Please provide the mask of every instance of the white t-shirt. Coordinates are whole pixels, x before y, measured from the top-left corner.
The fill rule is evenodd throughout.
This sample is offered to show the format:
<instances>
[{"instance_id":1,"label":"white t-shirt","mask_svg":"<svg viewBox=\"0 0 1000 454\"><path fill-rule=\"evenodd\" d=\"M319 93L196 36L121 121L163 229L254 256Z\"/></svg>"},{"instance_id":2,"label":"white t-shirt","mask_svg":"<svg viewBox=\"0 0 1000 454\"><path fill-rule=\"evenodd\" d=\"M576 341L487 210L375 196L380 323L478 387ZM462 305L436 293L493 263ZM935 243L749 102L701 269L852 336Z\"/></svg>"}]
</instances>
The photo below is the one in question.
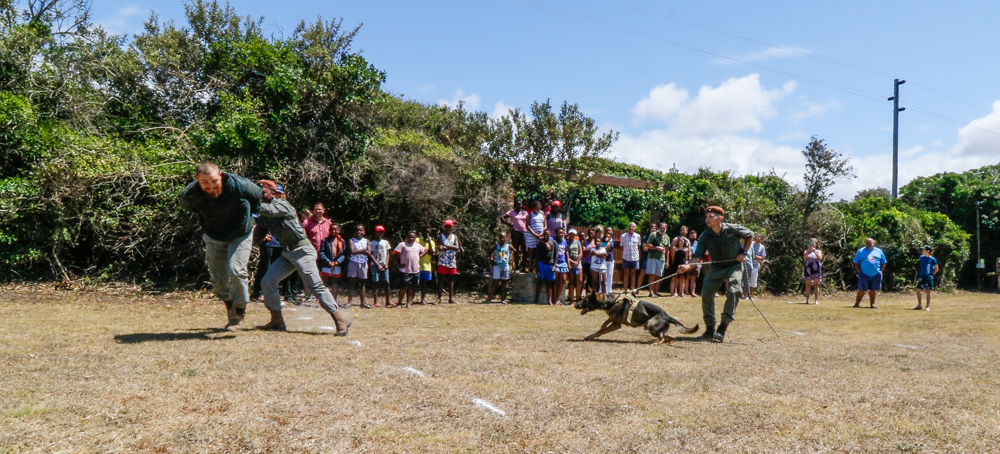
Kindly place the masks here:
<instances>
[{"instance_id":1,"label":"white t-shirt","mask_svg":"<svg viewBox=\"0 0 1000 454\"><path fill-rule=\"evenodd\" d=\"M621 244L623 249L622 254L622 260L632 262L640 260L640 254L639 249L641 242L641 236L638 232L631 234L627 232L621 235Z\"/></svg>"},{"instance_id":2,"label":"white t-shirt","mask_svg":"<svg viewBox=\"0 0 1000 454\"><path fill-rule=\"evenodd\" d=\"M376 263L384 266L388 266L388 253L391 247L391 245L387 240L383 239L374 245L373 254Z\"/></svg>"}]
</instances>

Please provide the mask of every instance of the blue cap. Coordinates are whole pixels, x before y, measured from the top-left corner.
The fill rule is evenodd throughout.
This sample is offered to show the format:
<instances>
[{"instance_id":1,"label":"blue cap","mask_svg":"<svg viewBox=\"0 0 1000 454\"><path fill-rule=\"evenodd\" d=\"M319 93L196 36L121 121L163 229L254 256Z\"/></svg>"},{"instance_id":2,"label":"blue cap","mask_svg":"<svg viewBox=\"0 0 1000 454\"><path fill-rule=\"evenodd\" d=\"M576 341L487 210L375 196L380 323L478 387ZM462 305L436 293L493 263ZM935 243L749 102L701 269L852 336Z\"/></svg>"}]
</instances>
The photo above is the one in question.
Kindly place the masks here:
<instances>
[{"instance_id":1,"label":"blue cap","mask_svg":"<svg viewBox=\"0 0 1000 454\"><path fill-rule=\"evenodd\" d=\"M276 184L276 188L275 190L276 192L281 194L285 194L285 192L282 185L278 184Z\"/></svg>"}]
</instances>

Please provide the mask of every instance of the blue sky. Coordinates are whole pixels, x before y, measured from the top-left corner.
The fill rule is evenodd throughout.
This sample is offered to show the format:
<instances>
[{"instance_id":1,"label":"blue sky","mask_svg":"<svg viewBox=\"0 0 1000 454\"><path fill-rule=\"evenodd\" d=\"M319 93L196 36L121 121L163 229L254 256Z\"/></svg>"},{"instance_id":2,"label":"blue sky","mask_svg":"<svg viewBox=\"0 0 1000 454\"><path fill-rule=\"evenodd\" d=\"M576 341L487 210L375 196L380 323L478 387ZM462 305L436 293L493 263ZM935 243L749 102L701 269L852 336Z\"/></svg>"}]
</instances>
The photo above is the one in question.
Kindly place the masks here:
<instances>
[{"instance_id":1,"label":"blue sky","mask_svg":"<svg viewBox=\"0 0 1000 454\"><path fill-rule=\"evenodd\" d=\"M466 106L500 116L510 107L527 108L534 99L575 102L604 128L622 132L614 151L615 159L666 170L674 166L687 173L705 167L747 174L774 169L794 182L804 170L800 149L815 134L852 159L860 178L835 185L835 196L849 198L859 189L891 185L891 176L892 78L904 78L900 127L901 185L917 176L1000 163L1000 84L996 84L1000 52L993 35L1000 18L1000 4L993 2L868 1L812 2L766 1L755 2L612 0L369 1L240 1L231 3L242 15L265 16L265 28L276 35L291 32L298 20L341 17L346 25L364 24L353 46L388 75L387 90L421 102L453 104L464 99ZM116 33L137 33L152 9L164 20L184 21L182 3L142 1L94 2L94 19Z\"/></svg>"}]
</instances>

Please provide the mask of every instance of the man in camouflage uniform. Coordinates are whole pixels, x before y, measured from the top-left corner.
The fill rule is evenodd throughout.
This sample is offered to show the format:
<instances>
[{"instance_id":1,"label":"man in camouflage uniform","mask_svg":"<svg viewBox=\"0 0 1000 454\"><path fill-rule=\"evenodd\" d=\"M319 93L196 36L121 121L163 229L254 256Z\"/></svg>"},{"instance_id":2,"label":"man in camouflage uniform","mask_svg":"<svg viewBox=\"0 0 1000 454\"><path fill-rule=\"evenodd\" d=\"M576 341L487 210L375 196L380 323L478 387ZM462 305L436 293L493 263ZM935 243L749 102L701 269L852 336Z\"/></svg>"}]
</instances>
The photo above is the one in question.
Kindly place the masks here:
<instances>
[{"instance_id":1,"label":"man in camouflage uniform","mask_svg":"<svg viewBox=\"0 0 1000 454\"><path fill-rule=\"evenodd\" d=\"M743 263L746 259L746 252L750 247L754 237L753 232L740 225L724 222L725 211L720 207L712 205L706 209L706 220L707 228L698 240L698 247L693 253L689 264L680 266L677 272L682 273L688 271L699 263L707 250L711 261L706 267L702 293L703 315L706 329L701 337L706 340L723 341L728 325L732 322L738 302L742 296L744 275ZM726 301L722 315L722 322L716 331L715 302L715 293L722 285L726 285Z\"/></svg>"}]
</instances>

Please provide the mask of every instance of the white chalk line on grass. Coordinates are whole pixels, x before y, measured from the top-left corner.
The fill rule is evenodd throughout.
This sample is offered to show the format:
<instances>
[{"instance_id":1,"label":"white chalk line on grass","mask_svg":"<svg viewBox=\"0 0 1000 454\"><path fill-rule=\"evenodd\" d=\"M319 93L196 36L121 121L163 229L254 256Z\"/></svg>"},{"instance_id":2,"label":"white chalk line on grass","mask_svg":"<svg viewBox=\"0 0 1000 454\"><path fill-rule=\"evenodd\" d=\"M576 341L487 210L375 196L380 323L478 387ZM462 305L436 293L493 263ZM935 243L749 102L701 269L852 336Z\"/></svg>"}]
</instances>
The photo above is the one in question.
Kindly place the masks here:
<instances>
[{"instance_id":1,"label":"white chalk line on grass","mask_svg":"<svg viewBox=\"0 0 1000 454\"><path fill-rule=\"evenodd\" d=\"M475 406L482 407L499 415L506 418L507 416L505 412L494 406L488 402L478 398L471 401Z\"/></svg>"},{"instance_id":2,"label":"white chalk line on grass","mask_svg":"<svg viewBox=\"0 0 1000 454\"><path fill-rule=\"evenodd\" d=\"M312 317L301 317L296 320L312 320Z\"/></svg>"},{"instance_id":3,"label":"white chalk line on grass","mask_svg":"<svg viewBox=\"0 0 1000 454\"><path fill-rule=\"evenodd\" d=\"M331 326L320 326L316 328L318 329L327 330L332 330L336 331L336 328Z\"/></svg>"},{"instance_id":4,"label":"white chalk line on grass","mask_svg":"<svg viewBox=\"0 0 1000 454\"><path fill-rule=\"evenodd\" d=\"M402 370L412 373L421 377L424 377L425 375L424 373L412 367L403 367Z\"/></svg>"},{"instance_id":5,"label":"white chalk line on grass","mask_svg":"<svg viewBox=\"0 0 1000 454\"><path fill-rule=\"evenodd\" d=\"M803 335L806 333L795 331L789 331L792 333L798 335Z\"/></svg>"},{"instance_id":6,"label":"white chalk line on grass","mask_svg":"<svg viewBox=\"0 0 1000 454\"><path fill-rule=\"evenodd\" d=\"M911 349L918 349L918 347L914 346L907 345L901 344L892 344L895 346Z\"/></svg>"}]
</instances>

